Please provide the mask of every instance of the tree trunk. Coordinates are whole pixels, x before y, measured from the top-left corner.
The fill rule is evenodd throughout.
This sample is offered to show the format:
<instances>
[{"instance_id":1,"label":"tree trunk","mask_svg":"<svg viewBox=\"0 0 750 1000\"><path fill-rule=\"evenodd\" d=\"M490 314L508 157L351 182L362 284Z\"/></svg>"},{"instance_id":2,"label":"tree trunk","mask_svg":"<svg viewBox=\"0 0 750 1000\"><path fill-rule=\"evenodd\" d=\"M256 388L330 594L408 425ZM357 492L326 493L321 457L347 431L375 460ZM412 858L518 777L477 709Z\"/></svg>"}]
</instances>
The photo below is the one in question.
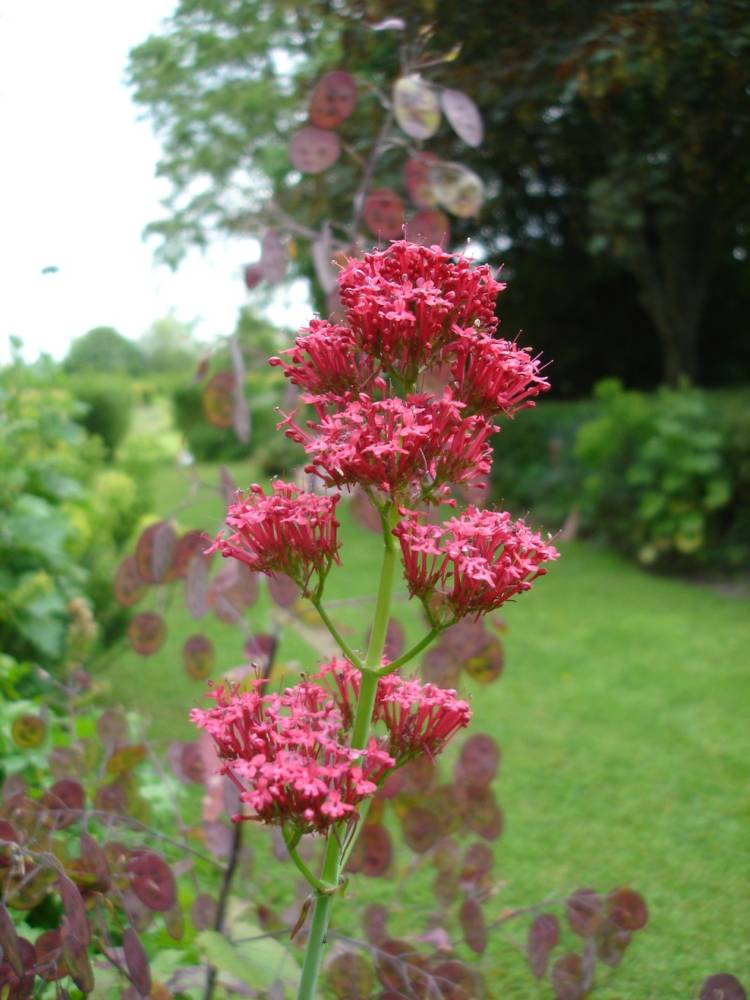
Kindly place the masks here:
<instances>
[{"instance_id":1,"label":"tree trunk","mask_svg":"<svg viewBox=\"0 0 750 1000\"><path fill-rule=\"evenodd\" d=\"M707 298L709 283L713 270L714 255L711 251L711 241L688 220L681 220L642 235L637 256L633 260L633 269L638 281L641 302L653 322L661 342L663 380L674 387L686 378L692 382L701 381L698 366L698 338Z\"/></svg>"}]
</instances>

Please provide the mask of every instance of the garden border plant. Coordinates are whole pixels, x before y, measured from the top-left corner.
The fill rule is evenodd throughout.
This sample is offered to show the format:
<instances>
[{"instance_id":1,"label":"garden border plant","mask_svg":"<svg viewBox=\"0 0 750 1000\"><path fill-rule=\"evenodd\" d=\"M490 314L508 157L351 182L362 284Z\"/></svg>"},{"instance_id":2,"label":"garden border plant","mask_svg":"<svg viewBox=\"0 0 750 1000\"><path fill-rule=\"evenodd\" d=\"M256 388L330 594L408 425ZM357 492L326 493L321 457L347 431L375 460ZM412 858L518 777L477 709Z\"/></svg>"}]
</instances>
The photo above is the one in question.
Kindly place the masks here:
<instances>
[{"instance_id":1,"label":"garden border plant","mask_svg":"<svg viewBox=\"0 0 750 1000\"><path fill-rule=\"evenodd\" d=\"M442 524L429 523L428 510L451 500L450 488L476 482L490 472L493 417L512 415L549 387L537 360L513 343L496 338L495 298L502 288L487 266L472 267L466 259L401 241L348 263L339 276L340 297L347 316L343 326L316 319L283 358L271 359L298 388L318 417L302 426L289 414L281 424L312 460L306 469L328 489L362 487L380 515L384 546L378 593L368 647L363 658L341 636L322 604L326 578L340 557L335 510L340 494L320 496L277 481L268 495L257 485L228 508L229 537L219 536L212 547L257 572L288 575L312 601L346 659L333 659L314 677L330 687L304 682L278 695L265 695L259 680L246 691L223 685L211 693L216 707L192 712L191 718L214 738L224 771L235 782L252 819L280 825L292 859L312 887L315 902L298 997L307 1000L315 995L331 905L373 794L389 772L424 754L432 760L457 730L469 724L470 708L451 691L403 678L397 672L446 629L467 617L477 619L526 589L558 552L510 515L471 507ZM422 640L393 662L383 659L397 560L398 540L410 593L421 599L430 629ZM321 872L316 876L297 854L297 845L307 832L328 838ZM439 371L447 373L444 385L429 389ZM374 722L385 727L385 736L373 736Z\"/></svg>"},{"instance_id":2,"label":"garden border plant","mask_svg":"<svg viewBox=\"0 0 750 1000\"><path fill-rule=\"evenodd\" d=\"M478 840L461 853L449 833L462 823L483 839L494 840L503 823L489 785L498 767L495 740L478 734L464 744L455 769L455 784L432 786L450 823L435 841L429 814L413 791L428 784L436 755L469 718L469 707L453 691L399 676L398 670L440 636L427 658L433 671L488 640L477 619L528 587L554 549L508 515L475 508L441 522L440 504L453 504L450 489L486 475L493 417L525 406L547 386L529 352L494 336L496 284L489 271L439 251L397 242L388 250L351 261L342 276L351 325L314 324L277 363L298 384L317 418L302 424L291 414L281 422L293 439L302 442L326 488L321 495L276 482L269 493L257 486L229 505L229 534L213 543L250 579L264 571L286 587L291 580L310 598L344 654L325 663L318 674L278 694L266 693L262 676L215 689L215 708L193 715L217 743L221 770L236 787L235 820L256 819L278 826L289 855L311 890L294 929L299 931L313 908L299 996L315 997L330 910L349 873L382 874L391 853L381 845L383 801L401 794L403 840L420 857L429 851L442 889L434 892L444 914L460 886L459 937L433 922L415 944L387 936L383 910L370 906L364 916L367 943L332 933L337 948L327 966L328 981L338 996L369 995L373 976L363 956L369 952L382 987L410 998L431 994L463 1000L482 994L481 979L459 955L463 948L482 954L490 931L513 918L533 915L525 950L532 973L540 978L548 973L557 1000L580 1000L594 989L597 962L615 967L648 915L642 896L625 886L604 895L580 888L564 901L568 925L584 944L549 963L562 934L550 900L485 921L481 907L491 894L492 851ZM109 822L130 824L122 795L142 754L112 713L98 727L107 782L87 810L80 782L65 776L86 754L85 747L53 754L58 782L41 796L7 782L0 808L0 881L9 904L32 882L41 907L56 895L64 915L32 944L17 935L4 903L0 908L1 980L19 999L28 995L37 975L56 986L67 974L87 993L103 956L143 996L151 989L147 948L140 936L155 912L163 914L167 933L181 935L182 915L175 907L175 872L153 851L110 842L101 848L85 826L107 812ZM339 558L336 490L358 485L380 513L384 560L373 625L365 654L341 634L323 602L323 587ZM189 533L181 550L162 522L145 530L133 561L142 585L176 580L208 562ZM244 939L239 927L205 930L197 937L205 964L173 973L170 987L200 983L209 997L217 978L227 956L238 970L239 946L289 933L258 909L263 932ZM428 632L405 654L384 650L399 546L409 589L423 603ZM81 823L81 858L48 851L53 838L68 838ZM717 989L742 989L728 973L706 979L701 996L713 999ZM317 871L303 837L310 832L325 840L324 865ZM175 769L188 771L198 747L190 743L174 747ZM102 920L111 893L125 904L112 932ZM231 858L223 874L222 896L228 898L234 869ZM491 297L485 330L472 311ZM203 896L192 921L206 927ZM418 384L439 365L443 379ZM480 350L467 359L464 339ZM478 451L463 446L478 439Z\"/></svg>"}]
</instances>

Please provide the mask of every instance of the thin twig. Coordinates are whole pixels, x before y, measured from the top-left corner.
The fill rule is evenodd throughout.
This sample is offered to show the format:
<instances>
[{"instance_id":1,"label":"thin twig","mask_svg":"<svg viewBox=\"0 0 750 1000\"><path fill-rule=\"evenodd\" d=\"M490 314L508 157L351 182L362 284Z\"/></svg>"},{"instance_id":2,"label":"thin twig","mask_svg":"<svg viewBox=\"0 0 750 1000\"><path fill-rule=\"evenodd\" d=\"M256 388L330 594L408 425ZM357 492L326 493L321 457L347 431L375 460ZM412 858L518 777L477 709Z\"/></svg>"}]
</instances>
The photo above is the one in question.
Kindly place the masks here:
<instances>
[{"instance_id":1,"label":"thin twig","mask_svg":"<svg viewBox=\"0 0 750 1000\"><path fill-rule=\"evenodd\" d=\"M325 610L320 600L315 598L311 601L318 612L323 622L331 635L337 643L344 654L357 669L361 670L363 665L361 660L339 633L336 627Z\"/></svg>"},{"instance_id":2,"label":"thin twig","mask_svg":"<svg viewBox=\"0 0 750 1000\"><path fill-rule=\"evenodd\" d=\"M238 864L241 851L244 825L241 821L234 824L232 843L228 862L223 873L217 909L212 929L219 934L223 932L232 881ZM203 1000L212 1000L219 969L213 965L209 965L206 978Z\"/></svg>"},{"instance_id":3,"label":"thin twig","mask_svg":"<svg viewBox=\"0 0 750 1000\"><path fill-rule=\"evenodd\" d=\"M395 671L410 661L416 656L434 640L440 632L440 628L436 626L417 643L394 661L377 671L379 676L385 676Z\"/></svg>"}]
</instances>

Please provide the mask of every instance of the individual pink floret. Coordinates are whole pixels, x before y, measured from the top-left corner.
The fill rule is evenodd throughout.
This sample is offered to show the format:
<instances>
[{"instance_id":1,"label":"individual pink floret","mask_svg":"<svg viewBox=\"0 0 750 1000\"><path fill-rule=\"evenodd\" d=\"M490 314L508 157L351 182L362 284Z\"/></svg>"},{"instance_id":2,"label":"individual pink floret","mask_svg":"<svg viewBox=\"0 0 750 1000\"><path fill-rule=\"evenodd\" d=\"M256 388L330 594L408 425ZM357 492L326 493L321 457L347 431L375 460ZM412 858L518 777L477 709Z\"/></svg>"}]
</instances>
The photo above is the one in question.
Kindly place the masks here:
<instances>
[{"instance_id":1,"label":"individual pink floret","mask_svg":"<svg viewBox=\"0 0 750 1000\"><path fill-rule=\"evenodd\" d=\"M327 574L333 562L339 563L338 523L335 518L335 509L340 495L322 496L302 491L290 484L275 480L268 496L260 485L251 485L246 497L228 507L226 522L232 533L225 538L221 533L207 552L220 551L223 556L238 559L252 570L269 575L286 574L302 588L304 594L308 595L315 584Z\"/></svg>"},{"instance_id":2,"label":"individual pink floret","mask_svg":"<svg viewBox=\"0 0 750 1000\"><path fill-rule=\"evenodd\" d=\"M559 558L556 549L527 527L522 520L513 521L509 513L485 510L469 507L464 513L438 526L422 522L417 512L409 511L393 532L400 541L404 559L405 574L411 595L419 597L435 621L440 624L449 624L466 616L478 617L499 607L516 594L529 589L532 581L548 570L541 564Z\"/></svg>"}]
</instances>

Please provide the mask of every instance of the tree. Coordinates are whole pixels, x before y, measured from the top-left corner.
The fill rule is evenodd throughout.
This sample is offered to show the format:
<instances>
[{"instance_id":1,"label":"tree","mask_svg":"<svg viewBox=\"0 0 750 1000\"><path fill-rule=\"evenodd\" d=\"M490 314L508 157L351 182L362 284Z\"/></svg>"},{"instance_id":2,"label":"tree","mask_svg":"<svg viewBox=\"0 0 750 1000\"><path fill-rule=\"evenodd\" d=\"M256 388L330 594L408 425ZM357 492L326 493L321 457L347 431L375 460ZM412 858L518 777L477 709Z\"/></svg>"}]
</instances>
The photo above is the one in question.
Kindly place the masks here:
<instances>
[{"instance_id":1,"label":"tree","mask_svg":"<svg viewBox=\"0 0 750 1000\"><path fill-rule=\"evenodd\" d=\"M156 320L140 339L138 345L144 356L149 371L156 373L185 371L195 366L201 348L194 338L192 326L181 321L170 315Z\"/></svg>"},{"instance_id":2,"label":"tree","mask_svg":"<svg viewBox=\"0 0 750 1000\"><path fill-rule=\"evenodd\" d=\"M157 253L160 260L176 267L190 245L204 246L219 233L237 233L245 230L247 215L284 186L284 175L290 172L286 149L289 135L304 116L295 84L301 73L310 71L312 50L321 66L341 56L335 19L320 17L328 4L297 5L287 0L233 0L225 3L208 0L181 0L161 36L152 36L130 52L129 76L136 102L146 108L164 145L158 173L168 179L173 187L165 203L169 215L149 225L147 232L162 239Z\"/></svg>"},{"instance_id":3,"label":"tree","mask_svg":"<svg viewBox=\"0 0 750 1000\"><path fill-rule=\"evenodd\" d=\"M664 374L670 382L697 374L698 338L711 284L718 272L731 268L732 253L746 256L749 216L746 194L750 159L750 5L744 0L719 0L711 3L662 0L654 2L496 4L494 15L504 26L496 39L474 28L482 3L442 4L439 28L449 37L466 38L458 73L482 73L481 104L488 121L488 142L479 154L484 168L497 177L497 199L484 215L483 238L509 237L515 248L542 240L606 257L622 266L635 280L640 300L661 339Z\"/></svg>"},{"instance_id":4,"label":"tree","mask_svg":"<svg viewBox=\"0 0 750 1000\"><path fill-rule=\"evenodd\" d=\"M101 326L92 329L82 336L74 340L63 363L64 370L69 373L92 371L111 373L141 374L144 370L144 358L138 346L111 327Z\"/></svg>"},{"instance_id":5,"label":"tree","mask_svg":"<svg viewBox=\"0 0 750 1000\"><path fill-rule=\"evenodd\" d=\"M353 157L338 164L324 182L315 178L299 183L287 159L286 144L305 110L304 96L319 70L345 64L366 81L397 69L397 51L386 33L373 33L369 26L382 17L403 17L411 34L430 21L434 48L444 52L461 39L460 58L436 68L437 80L476 96L487 122L487 142L463 160L486 180L490 199L479 219L460 224L454 235L478 237L493 253L510 257L514 270L529 275L530 297L540 299L535 272L559 274L541 297L554 304L562 291L572 300L596 287L601 312L567 317L583 355L601 350L602 329L619 345L639 325L642 345L650 345L647 317L660 338L662 375L671 381L698 374L699 340L713 281L736 285L732 253L744 260L750 221L746 196L750 143L748 106L750 30L749 0L553 3L549 0L447 3L311 4L301 11L284 3L183 1L163 34L132 52L130 71L136 100L149 110L166 146L159 172L174 184L169 217L149 227L163 238L160 256L175 263L188 244L208 241L212 234L248 231L270 197L303 226L324 213L336 219L343 197L351 191L352 171L362 141L377 130L381 108L366 101L347 124L346 143ZM455 142L447 132L438 139L437 153L453 159ZM612 315L613 288L627 316ZM297 268L310 274L310 260L302 254ZM646 316L637 317L636 297ZM738 327L742 309L731 314ZM704 356L709 349L703 324Z\"/></svg>"}]
</instances>

